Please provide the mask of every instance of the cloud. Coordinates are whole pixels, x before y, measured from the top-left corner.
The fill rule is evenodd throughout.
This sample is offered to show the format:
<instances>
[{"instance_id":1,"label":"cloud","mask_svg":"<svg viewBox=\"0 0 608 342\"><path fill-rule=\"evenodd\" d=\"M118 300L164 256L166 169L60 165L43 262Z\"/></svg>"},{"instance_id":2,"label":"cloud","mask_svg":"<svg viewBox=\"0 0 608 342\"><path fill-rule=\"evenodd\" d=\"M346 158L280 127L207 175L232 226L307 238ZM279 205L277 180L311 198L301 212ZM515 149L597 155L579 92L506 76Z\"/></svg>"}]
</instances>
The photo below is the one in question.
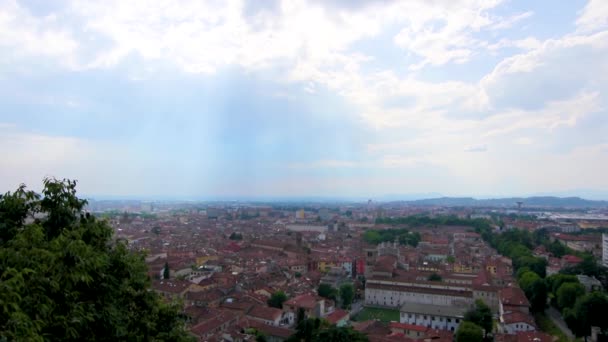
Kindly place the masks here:
<instances>
[{"instance_id":1,"label":"cloud","mask_svg":"<svg viewBox=\"0 0 608 342\"><path fill-rule=\"evenodd\" d=\"M276 181L286 186L303 173L307 178L301 184L329 191L356 185L369 174L368 186L378 185L391 190L388 181L410 176L420 184L434 185L425 170L432 170L443 186L454 189L468 181L482 191L484 187L534 187L540 175L555 172L555 178L575 175L577 166L566 161L588 162L602 169L605 162L598 159L603 128L608 126L606 118L608 83L608 38L603 1L590 1L578 15L575 32L543 39L543 32L516 29L522 21L546 24L543 12L502 6L503 1L467 0L445 1L277 1L257 3L243 1L205 2L185 0L80 2L67 0L64 5L41 10L10 0L0 0L0 91L3 108L12 108L1 126L0 150L8 156L2 167L16 181L21 167L38 180L47 172L87 175L85 180L126 179L118 189L135 188L126 182L149 183L172 174L165 191L195 192L213 188L217 184L242 184L246 167L255 192ZM539 167L515 179L506 171L514 165ZM318 175L353 176L339 185ZM132 161L133 166L115 171L106 167ZM565 163L573 170L556 172L547 168ZM82 163L73 163L71 155L81 158ZM140 185L138 192L152 191Z\"/></svg>"},{"instance_id":2,"label":"cloud","mask_svg":"<svg viewBox=\"0 0 608 342\"><path fill-rule=\"evenodd\" d=\"M286 168L293 169L327 169L350 168L357 167L357 163L353 161L341 160L319 160L316 161L305 163L300 162L296 163L289 163Z\"/></svg>"},{"instance_id":3,"label":"cloud","mask_svg":"<svg viewBox=\"0 0 608 342\"><path fill-rule=\"evenodd\" d=\"M466 149L465 147L465 152L487 152L487 146L485 145L474 145L472 146L468 146Z\"/></svg>"},{"instance_id":4,"label":"cloud","mask_svg":"<svg viewBox=\"0 0 608 342\"><path fill-rule=\"evenodd\" d=\"M533 37L527 37L527 38L515 40L507 39L502 39L496 43L488 45L487 47L490 51L494 51L506 48L514 47L520 49L525 50L529 50L541 48L542 42L537 39Z\"/></svg>"},{"instance_id":5,"label":"cloud","mask_svg":"<svg viewBox=\"0 0 608 342\"><path fill-rule=\"evenodd\" d=\"M497 30L510 28L515 24L525 19L532 17L534 13L531 11L525 11L527 12L520 13L507 18L497 22L497 23L491 26L491 29Z\"/></svg>"},{"instance_id":6,"label":"cloud","mask_svg":"<svg viewBox=\"0 0 608 342\"><path fill-rule=\"evenodd\" d=\"M579 16L576 21L577 29L583 32L591 32L607 28L608 26L608 2L601 0L589 0L585 7L580 11Z\"/></svg>"},{"instance_id":7,"label":"cloud","mask_svg":"<svg viewBox=\"0 0 608 342\"><path fill-rule=\"evenodd\" d=\"M32 16L27 10L20 7L15 0L5 0L0 3L0 48L4 55L0 60L11 62L27 57L50 57L62 65L69 68L74 67L76 62L74 57L79 48L80 44L72 35L69 30L63 28L58 17L53 14L41 17Z\"/></svg>"},{"instance_id":8,"label":"cloud","mask_svg":"<svg viewBox=\"0 0 608 342\"><path fill-rule=\"evenodd\" d=\"M520 145L531 145L534 143L534 139L527 137L521 137L514 140L514 143Z\"/></svg>"},{"instance_id":9,"label":"cloud","mask_svg":"<svg viewBox=\"0 0 608 342\"><path fill-rule=\"evenodd\" d=\"M584 89L588 91L603 91L608 90L608 79L603 72L608 70L608 62L605 56L608 52L608 31L604 31L589 35L570 35L557 39L550 39L544 42L538 47L528 51L508 57L498 63L492 72L485 76L480 82L482 93L480 97L487 100L486 105L490 108L497 108L516 107L530 109L537 109L546 102L570 97Z\"/></svg>"}]
</instances>

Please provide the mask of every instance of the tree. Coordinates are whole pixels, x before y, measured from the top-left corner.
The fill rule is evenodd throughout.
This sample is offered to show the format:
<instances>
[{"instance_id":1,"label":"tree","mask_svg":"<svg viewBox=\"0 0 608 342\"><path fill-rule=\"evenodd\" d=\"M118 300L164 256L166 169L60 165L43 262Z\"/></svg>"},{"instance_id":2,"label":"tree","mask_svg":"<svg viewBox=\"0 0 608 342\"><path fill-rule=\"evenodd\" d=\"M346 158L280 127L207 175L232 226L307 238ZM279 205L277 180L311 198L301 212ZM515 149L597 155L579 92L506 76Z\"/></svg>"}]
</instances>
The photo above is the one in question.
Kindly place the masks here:
<instances>
[{"instance_id":1,"label":"tree","mask_svg":"<svg viewBox=\"0 0 608 342\"><path fill-rule=\"evenodd\" d=\"M532 271L539 275L541 278L545 278L546 272L547 261L543 258L536 257L530 256L523 256L515 258L514 263L516 268L524 267L528 267Z\"/></svg>"},{"instance_id":2,"label":"tree","mask_svg":"<svg viewBox=\"0 0 608 342\"><path fill-rule=\"evenodd\" d=\"M271 296L268 301L269 306L281 309L283 304L287 299L287 298L286 294L282 291L275 291Z\"/></svg>"},{"instance_id":3,"label":"tree","mask_svg":"<svg viewBox=\"0 0 608 342\"><path fill-rule=\"evenodd\" d=\"M365 342L369 340L366 335L353 329L352 327L337 327L334 325L327 329L319 331L316 341L339 342Z\"/></svg>"},{"instance_id":4,"label":"tree","mask_svg":"<svg viewBox=\"0 0 608 342\"><path fill-rule=\"evenodd\" d=\"M296 320L296 326L300 324L300 322L301 322L307 318L305 309L300 307L301 308L298 308Z\"/></svg>"},{"instance_id":5,"label":"tree","mask_svg":"<svg viewBox=\"0 0 608 342\"><path fill-rule=\"evenodd\" d=\"M229 236L230 241L231 240L242 240L242 234L234 232Z\"/></svg>"},{"instance_id":6,"label":"tree","mask_svg":"<svg viewBox=\"0 0 608 342\"><path fill-rule=\"evenodd\" d=\"M572 308L574 305L577 299L585 294L585 289L583 285L579 283L572 282L568 282L562 284L557 291L556 295L558 307L563 310L565 308Z\"/></svg>"},{"instance_id":7,"label":"tree","mask_svg":"<svg viewBox=\"0 0 608 342\"><path fill-rule=\"evenodd\" d=\"M589 336L591 326L598 326L603 330L608 328L608 321L604 316L608 310L608 296L600 292L591 292L582 297L579 297L572 311L568 312L568 320L566 320L569 326L577 336ZM574 322L572 322L572 318L575 318Z\"/></svg>"},{"instance_id":8,"label":"tree","mask_svg":"<svg viewBox=\"0 0 608 342\"><path fill-rule=\"evenodd\" d=\"M519 281L519 285L526 295L526 296L530 302L531 307L531 311L536 312L543 312L546 305L547 297L547 287L545 281L539 275L531 271L523 273Z\"/></svg>"},{"instance_id":9,"label":"tree","mask_svg":"<svg viewBox=\"0 0 608 342\"><path fill-rule=\"evenodd\" d=\"M168 263L169 262L165 262L165 264L163 268L163 279L170 279L170 269Z\"/></svg>"},{"instance_id":10,"label":"tree","mask_svg":"<svg viewBox=\"0 0 608 342\"><path fill-rule=\"evenodd\" d=\"M368 341L367 336L349 327L337 327L328 323L326 320L317 318L310 318L301 321L297 326L296 333L289 338L286 342L311 342L315 341L328 342L352 342L364 342Z\"/></svg>"},{"instance_id":11,"label":"tree","mask_svg":"<svg viewBox=\"0 0 608 342\"><path fill-rule=\"evenodd\" d=\"M435 281L440 282L442 281L442 277L438 274L436 273L432 273L432 274L428 276L427 280L431 281Z\"/></svg>"},{"instance_id":12,"label":"tree","mask_svg":"<svg viewBox=\"0 0 608 342\"><path fill-rule=\"evenodd\" d=\"M113 231L106 221L101 221L82 210L87 202L76 197L76 181L46 178L42 195L27 190L23 185L15 192L0 196L0 229L2 236L0 249L0 340L57 341L128 340L168 340L179 341L190 340L178 313L178 306L172 303L166 304L151 289L143 254L129 252L124 242L113 240ZM31 223L25 223L28 217L36 219Z\"/></svg>"},{"instance_id":13,"label":"tree","mask_svg":"<svg viewBox=\"0 0 608 342\"><path fill-rule=\"evenodd\" d=\"M255 341L258 342L266 342L267 340L266 336L261 332L258 330L254 328L249 328L244 331L247 334L252 335L255 337Z\"/></svg>"},{"instance_id":14,"label":"tree","mask_svg":"<svg viewBox=\"0 0 608 342\"><path fill-rule=\"evenodd\" d=\"M317 341L318 333L321 328L321 326L324 322L318 318L309 318L303 320L299 322L296 328L296 333L291 336L287 341L290 342L298 342L302 341L307 342Z\"/></svg>"},{"instance_id":15,"label":"tree","mask_svg":"<svg viewBox=\"0 0 608 342\"><path fill-rule=\"evenodd\" d=\"M345 309L349 307L353 300L354 296L354 289L352 284L349 283L341 285L339 293L340 293L340 297L342 301L342 307Z\"/></svg>"},{"instance_id":16,"label":"tree","mask_svg":"<svg viewBox=\"0 0 608 342\"><path fill-rule=\"evenodd\" d=\"M318 288L318 295L322 297L334 300L338 299L337 298L338 292L339 291L331 286L332 285L326 284L320 284Z\"/></svg>"},{"instance_id":17,"label":"tree","mask_svg":"<svg viewBox=\"0 0 608 342\"><path fill-rule=\"evenodd\" d=\"M151 230L151 232L155 234L155 235L159 235L161 231L161 230L160 226L154 226Z\"/></svg>"},{"instance_id":18,"label":"tree","mask_svg":"<svg viewBox=\"0 0 608 342\"><path fill-rule=\"evenodd\" d=\"M479 326L483 329L486 334L492 331L493 325L492 310L480 299L475 300L475 307L465 313L464 320L475 324Z\"/></svg>"},{"instance_id":19,"label":"tree","mask_svg":"<svg viewBox=\"0 0 608 342\"><path fill-rule=\"evenodd\" d=\"M456 342L481 342L483 339L483 332L481 327L471 322L463 321L459 326L456 332Z\"/></svg>"},{"instance_id":20,"label":"tree","mask_svg":"<svg viewBox=\"0 0 608 342\"><path fill-rule=\"evenodd\" d=\"M553 274L550 276L546 278L548 288L552 293L556 294L561 285L568 282L579 283L579 282L578 278L574 275L569 275L558 273L557 274Z\"/></svg>"}]
</instances>

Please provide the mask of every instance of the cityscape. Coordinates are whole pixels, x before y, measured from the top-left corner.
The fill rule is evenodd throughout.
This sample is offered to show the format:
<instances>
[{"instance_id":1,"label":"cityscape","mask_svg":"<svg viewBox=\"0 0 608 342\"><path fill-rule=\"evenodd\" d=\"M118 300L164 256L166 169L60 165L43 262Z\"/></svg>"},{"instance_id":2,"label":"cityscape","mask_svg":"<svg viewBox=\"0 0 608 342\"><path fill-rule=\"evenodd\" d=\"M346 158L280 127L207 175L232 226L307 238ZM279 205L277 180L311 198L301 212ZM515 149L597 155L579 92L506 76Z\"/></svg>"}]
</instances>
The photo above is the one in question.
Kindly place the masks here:
<instances>
[{"instance_id":1,"label":"cityscape","mask_svg":"<svg viewBox=\"0 0 608 342\"><path fill-rule=\"evenodd\" d=\"M456 332L480 300L491 310L491 324L483 334L491 334L495 341L553 341L552 333L564 339L573 339L576 323L583 319L562 314L573 309L577 297L607 289L608 276L608 208L601 201L596 208L578 208L577 199L569 199L575 207L555 207L548 204L557 198L529 198L542 205L530 206L525 201L499 206L443 206L422 201L400 202L301 203L191 202L91 201L89 210L111 221L118 238L127 240L130 249L144 251L153 289L167 298L183 300L190 332L202 340L244 340L243 330L254 329L271 340L284 340L295 334L300 310L308 317L321 318L340 327L349 325L373 341L453 341ZM542 289L533 286L542 278L545 283ZM278 306L275 298L282 298Z\"/></svg>"},{"instance_id":2,"label":"cityscape","mask_svg":"<svg viewBox=\"0 0 608 342\"><path fill-rule=\"evenodd\" d=\"M0 342L128 341L157 342L608 342L608 0L0 0Z\"/></svg>"}]
</instances>

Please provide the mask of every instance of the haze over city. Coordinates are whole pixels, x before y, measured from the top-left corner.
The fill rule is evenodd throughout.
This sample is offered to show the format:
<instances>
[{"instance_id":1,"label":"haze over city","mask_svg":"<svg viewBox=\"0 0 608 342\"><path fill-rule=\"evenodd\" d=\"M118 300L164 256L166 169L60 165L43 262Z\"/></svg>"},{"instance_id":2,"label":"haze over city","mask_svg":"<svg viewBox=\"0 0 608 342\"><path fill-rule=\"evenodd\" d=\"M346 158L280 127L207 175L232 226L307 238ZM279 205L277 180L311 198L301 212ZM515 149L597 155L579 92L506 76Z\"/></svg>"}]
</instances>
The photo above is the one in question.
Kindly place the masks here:
<instances>
[{"instance_id":1,"label":"haze over city","mask_svg":"<svg viewBox=\"0 0 608 342\"><path fill-rule=\"evenodd\" d=\"M427 194L485 196L552 194L608 199L608 117L606 112L608 83L608 1L572 1L261 1L102 1L98 2L1 0L0 9L0 191L7 191L24 182L36 190L45 175L78 179L80 193L101 196L168 197L174 198L282 196L369 197L397 194Z\"/></svg>"}]
</instances>

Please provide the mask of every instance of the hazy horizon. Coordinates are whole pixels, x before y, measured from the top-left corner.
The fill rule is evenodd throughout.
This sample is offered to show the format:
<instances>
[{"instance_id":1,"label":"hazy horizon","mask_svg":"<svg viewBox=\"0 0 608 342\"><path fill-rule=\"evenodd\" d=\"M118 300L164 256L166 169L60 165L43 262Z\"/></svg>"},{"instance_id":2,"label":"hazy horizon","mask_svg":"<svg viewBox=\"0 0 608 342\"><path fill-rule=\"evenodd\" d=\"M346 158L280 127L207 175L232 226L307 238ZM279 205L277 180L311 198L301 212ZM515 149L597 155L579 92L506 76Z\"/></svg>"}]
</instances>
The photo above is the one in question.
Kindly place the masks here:
<instances>
[{"instance_id":1,"label":"hazy horizon","mask_svg":"<svg viewBox=\"0 0 608 342\"><path fill-rule=\"evenodd\" d=\"M437 193L445 196L500 197L565 194L593 199L608 199L608 1L595 0L553 1L462 0L454 1L317 1L211 2L189 1L0 1L0 192L13 191L21 182L39 190L44 176L77 179L80 193L100 196L177 197L314 197L345 198Z\"/></svg>"},{"instance_id":2,"label":"hazy horizon","mask_svg":"<svg viewBox=\"0 0 608 342\"><path fill-rule=\"evenodd\" d=\"M319 195L303 195L283 196L261 195L245 196L239 195L207 196L203 195L195 196L156 196L152 195L148 196L128 195L119 196L111 195L80 194L81 197L97 201L140 201L144 202L157 201L177 202L181 201L188 202L223 202L238 201L261 202L278 202L285 201L290 202L297 201L312 202L316 201L323 202L341 202L339 201L362 203L371 200L375 202L410 201L443 198L471 198L478 200L520 198L546 197L565 198L580 198L584 200L597 201L608 201L608 194L595 192L585 194L571 193L543 193L503 196L481 195L477 196L467 195L446 195L439 193L417 194L381 194L373 196L357 195L350 196L330 195L325 196Z\"/></svg>"}]
</instances>

